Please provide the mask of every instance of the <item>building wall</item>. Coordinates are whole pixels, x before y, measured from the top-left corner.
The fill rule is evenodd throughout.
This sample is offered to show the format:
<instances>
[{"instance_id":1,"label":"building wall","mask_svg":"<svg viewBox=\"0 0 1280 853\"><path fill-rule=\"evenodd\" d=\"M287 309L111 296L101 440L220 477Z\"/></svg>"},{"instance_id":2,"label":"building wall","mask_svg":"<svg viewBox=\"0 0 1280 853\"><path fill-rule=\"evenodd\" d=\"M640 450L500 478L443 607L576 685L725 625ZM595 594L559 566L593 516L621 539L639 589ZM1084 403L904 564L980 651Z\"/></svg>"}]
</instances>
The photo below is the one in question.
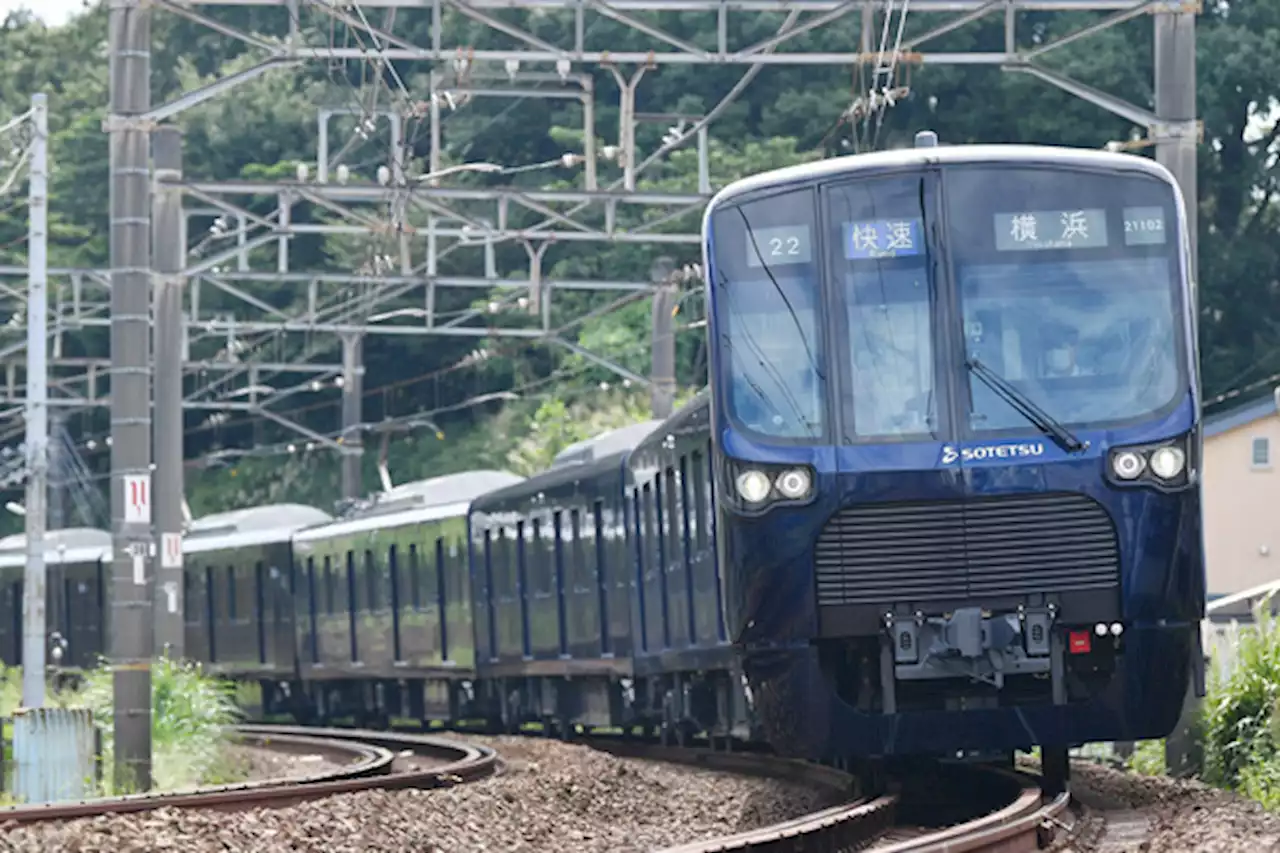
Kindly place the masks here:
<instances>
[{"instance_id":1,"label":"building wall","mask_svg":"<svg viewBox=\"0 0 1280 853\"><path fill-rule=\"evenodd\" d=\"M1204 439L1204 511L1207 583L1209 596L1229 594L1280 579L1280 414L1273 413ZM1267 438L1269 446L1269 465L1255 465L1253 460L1254 439Z\"/></svg>"}]
</instances>

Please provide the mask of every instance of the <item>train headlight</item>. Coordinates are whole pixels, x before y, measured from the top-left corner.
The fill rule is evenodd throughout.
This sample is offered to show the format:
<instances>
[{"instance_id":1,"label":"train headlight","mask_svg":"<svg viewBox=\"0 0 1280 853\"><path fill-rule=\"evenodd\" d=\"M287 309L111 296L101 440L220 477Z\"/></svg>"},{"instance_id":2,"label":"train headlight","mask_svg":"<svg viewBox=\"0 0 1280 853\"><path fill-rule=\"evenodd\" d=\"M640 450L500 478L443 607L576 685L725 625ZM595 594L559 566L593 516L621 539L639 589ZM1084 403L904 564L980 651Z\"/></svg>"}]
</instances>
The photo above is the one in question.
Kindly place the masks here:
<instances>
[{"instance_id":1,"label":"train headlight","mask_svg":"<svg viewBox=\"0 0 1280 853\"><path fill-rule=\"evenodd\" d=\"M738 493L743 500L750 504L759 504L766 500L770 492L772 485L767 475L758 470L751 469L739 474L735 481Z\"/></svg>"},{"instance_id":2,"label":"train headlight","mask_svg":"<svg viewBox=\"0 0 1280 853\"><path fill-rule=\"evenodd\" d=\"M1179 448L1172 446L1158 448L1152 455L1150 464L1152 472L1163 480L1173 480L1181 474L1185 466L1186 458L1185 453Z\"/></svg>"},{"instance_id":3,"label":"train headlight","mask_svg":"<svg viewBox=\"0 0 1280 853\"><path fill-rule=\"evenodd\" d=\"M790 469L782 473L776 480L776 486L779 492L787 499L796 500L803 498L808 494L812 484L811 476L803 469Z\"/></svg>"},{"instance_id":4,"label":"train headlight","mask_svg":"<svg viewBox=\"0 0 1280 853\"><path fill-rule=\"evenodd\" d=\"M1122 480L1132 480L1140 476L1146 465L1144 458L1138 452L1126 451L1117 454L1113 457L1112 465L1115 475Z\"/></svg>"}]
</instances>

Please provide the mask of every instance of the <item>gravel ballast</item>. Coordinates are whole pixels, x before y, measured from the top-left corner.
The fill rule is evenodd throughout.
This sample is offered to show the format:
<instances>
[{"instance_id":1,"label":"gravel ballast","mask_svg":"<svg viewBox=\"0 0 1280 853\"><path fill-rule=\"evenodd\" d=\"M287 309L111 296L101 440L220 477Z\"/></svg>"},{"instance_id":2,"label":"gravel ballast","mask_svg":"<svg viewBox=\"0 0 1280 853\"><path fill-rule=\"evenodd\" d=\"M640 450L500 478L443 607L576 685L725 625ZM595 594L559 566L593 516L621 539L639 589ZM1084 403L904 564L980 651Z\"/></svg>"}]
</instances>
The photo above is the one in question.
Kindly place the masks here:
<instances>
[{"instance_id":1,"label":"gravel ballast","mask_svg":"<svg viewBox=\"0 0 1280 853\"><path fill-rule=\"evenodd\" d=\"M1257 803L1195 781L1142 776L1084 762L1073 762L1073 791L1088 808L1078 836L1057 849L1074 853L1215 853L1267 853L1280 850L1280 816L1268 813Z\"/></svg>"},{"instance_id":2,"label":"gravel ballast","mask_svg":"<svg viewBox=\"0 0 1280 853\"><path fill-rule=\"evenodd\" d=\"M514 737L467 737L457 738L494 747L506 762L506 770L496 778L439 791L359 792L282 808L238 813L184 810L168 810L8 829L0 837L0 850L124 853L143 850L218 851L361 851L413 851L417 853L467 853L471 851L559 851L566 853L636 853L755 828L795 817L835 804L838 796L788 783L619 757L559 741Z\"/></svg>"},{"instance_id":3,"label":"gravel ballast","mask_svg":"<svg viewBox=\"0 0 1280 853\"><path fill-rule=\"evenodd\" d=\"M288 753L267 747L244 744L231 744L226 747L227 759L243 781L258 781L308 776L338 770L342 765L322 755Z\"/></svg>"}]
</instances>

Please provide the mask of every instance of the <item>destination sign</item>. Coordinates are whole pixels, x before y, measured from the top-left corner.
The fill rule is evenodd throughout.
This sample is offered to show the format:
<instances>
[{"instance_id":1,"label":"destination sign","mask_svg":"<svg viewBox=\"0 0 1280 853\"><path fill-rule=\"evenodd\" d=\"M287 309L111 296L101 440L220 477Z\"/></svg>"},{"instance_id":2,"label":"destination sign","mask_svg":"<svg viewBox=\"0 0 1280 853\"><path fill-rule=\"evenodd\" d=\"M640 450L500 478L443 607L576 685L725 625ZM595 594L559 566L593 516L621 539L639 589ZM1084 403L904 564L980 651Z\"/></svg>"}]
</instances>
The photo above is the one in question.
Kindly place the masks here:
<instances>
[{"instance_id":1,"label":"destination sign","mask_svg":"<svg viewBox=\"0 0 1280 853\"><path fill-rule=\"evenodd\" d=\"M1161 245L1166 242L1164 210L1160 205L1150 207L1126 207L1123 211L1125 245Z\"/></svg>"},{"instance_id":2,"label":"destination sign","mask_svg":"<svg viewBox=\"0 0 1280 853\"><path fill-rule=\"evenodd\" d=\"M805 225L752 229L748 231L746 251L748 267L759 268L769 266L812 263L812 246L809 226Z\"/></svg>"},{"instance_id":3,"label":"destination sign","mask_svg":"<svg viewBox=\"0 0 1280 853\"><path fill-rule=\"evenodd\" d=\"M1036 211L994 214L995 243L997 251L1018 251L1064 249L1102 248L1108 245L1106 212L1102 209L1084 209L1080 210Z\"/></svg>"},{"instance_id":4,"label":"destination sign","mask_svg":"<svg viewBox=\"0 0 1280 853\"><path fill-rule=\"evenodd\" d=\"M845 223L844 230L845 257L849 260L860 260L918 256L924 252L924 246L922 220L918 218L909 218Z\"/></svg>"}]
</instances>

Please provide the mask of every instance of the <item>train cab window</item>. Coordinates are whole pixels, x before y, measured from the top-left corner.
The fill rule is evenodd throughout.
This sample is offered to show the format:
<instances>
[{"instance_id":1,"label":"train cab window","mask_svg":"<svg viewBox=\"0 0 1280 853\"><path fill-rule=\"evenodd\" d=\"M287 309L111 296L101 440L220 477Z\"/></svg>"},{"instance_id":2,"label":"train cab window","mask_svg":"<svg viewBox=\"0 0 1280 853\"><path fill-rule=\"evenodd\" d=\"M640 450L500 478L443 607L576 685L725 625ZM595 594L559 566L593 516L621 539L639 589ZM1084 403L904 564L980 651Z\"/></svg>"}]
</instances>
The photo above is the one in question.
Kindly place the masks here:
<instances>
[{"instance_id":1,"label":"train cab window","mask_svg":"<svg viewBox=\"0 0 1280 853\"><path fill-rule=\"evenodd\" d=\"M1255 469L1267 469L1271 467L1270 450L1270 444L1269 437L1255 437L1252 441L1252 467Z\"/></svg>"},{"instance_id":2,"label":"train cab window","mask_svg":"<svg viewBox=\"0 0 1280 853\"><path fill-rule=\"evenodd\" d=\"M818 440L825 432L823 404L826 371L823 354L823 315L819 283L820 256L814 248L816 220L813 190L808 188L773 194L746 203L721 205L711 217L714 240L712 307L718 316L719 338L714 345L723 353L725 400L730 419L755 434L797 441Z\"/></svg>"},{"instance_id":3,"label":"train cab window","mask_svg":"<svg viewBox=\"0 0 1280 853\"><path fill-rule=\"evenodd\" d=\"M422 605L421 590L422 585L421 570L419 563L419 552L416 544L409 544L409 572L412 607L416 610L421 609Z\"/></svg>"}]
</instances>

